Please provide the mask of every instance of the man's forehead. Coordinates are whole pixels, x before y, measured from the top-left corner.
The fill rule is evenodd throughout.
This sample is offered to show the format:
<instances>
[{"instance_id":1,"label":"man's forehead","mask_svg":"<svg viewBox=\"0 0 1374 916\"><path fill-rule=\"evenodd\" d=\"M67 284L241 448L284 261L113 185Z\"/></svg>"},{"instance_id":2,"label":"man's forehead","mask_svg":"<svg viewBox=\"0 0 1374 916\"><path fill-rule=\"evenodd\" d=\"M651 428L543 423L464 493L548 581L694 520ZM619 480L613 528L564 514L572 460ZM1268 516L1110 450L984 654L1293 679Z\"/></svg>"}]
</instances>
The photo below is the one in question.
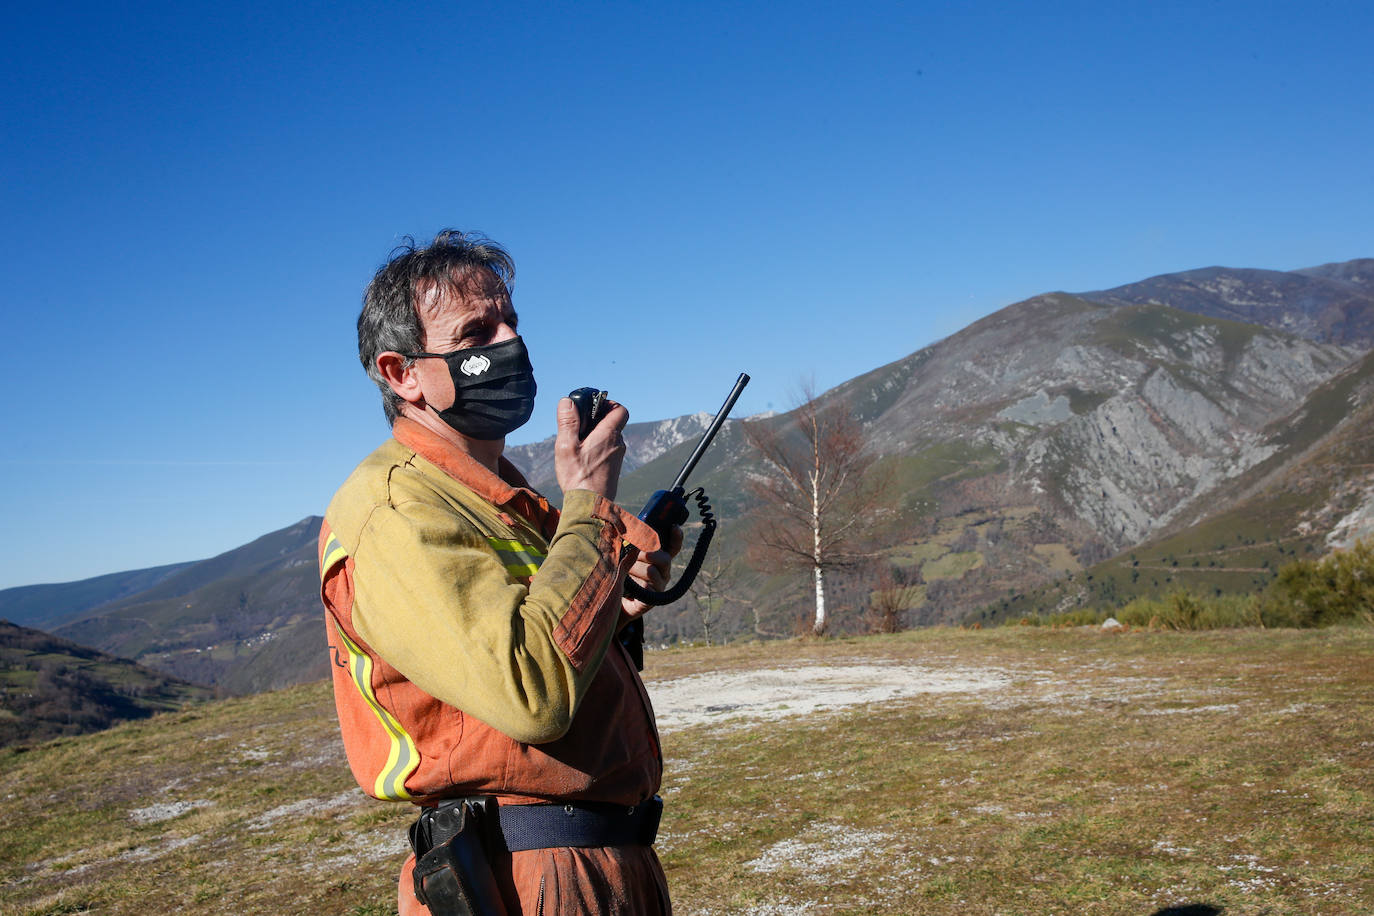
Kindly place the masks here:
<instances>
[{"instance_id":1,"label":"man's forehead","mask_svg":"<svg viewBox=\"0 0 1374 916\"><path fill-rule=\"evenodd\" d=\"M431 280L421 280L416 282L415 297L417 308L422 317L432 316L456 307L460 309L481 309L493 304L504 307L509 301L508 291L503 283L494 273L484 268L469 268L452 275L447 281Z\"/></svg>"}]
</instances>

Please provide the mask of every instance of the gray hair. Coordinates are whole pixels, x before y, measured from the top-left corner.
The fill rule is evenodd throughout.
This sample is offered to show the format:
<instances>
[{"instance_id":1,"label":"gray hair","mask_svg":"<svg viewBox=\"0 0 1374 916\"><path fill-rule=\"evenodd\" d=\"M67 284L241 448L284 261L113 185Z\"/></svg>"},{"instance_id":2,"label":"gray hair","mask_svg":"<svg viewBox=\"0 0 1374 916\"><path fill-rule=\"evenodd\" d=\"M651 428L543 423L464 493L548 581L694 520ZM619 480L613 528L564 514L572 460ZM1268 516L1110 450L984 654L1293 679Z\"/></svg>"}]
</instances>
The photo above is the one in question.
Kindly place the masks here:
<instances>
[{"instance_id":1,"label":"gray hair","mask_svg":"<svg viewBox=\"0 0 1374 916\"><path fill-rule=\"evenodd\" d=\"M394 424L402 402L379 372L375 361L382 352L414 353L423 349L423 327L416 305L417 286L423 290L436 286L443 294L459 294L470 280L473 270L487 270L501 282L508 296L513 288L515 269L513 259L500 245L479 234L445 229L427 246L417 246L413 238L407 236L403 244L392 250L386 264L377 271L364 293L362 309L357 322L359 357L368 375L382 392L385 415L389 424Z\"/></svg>"}]
</instances>

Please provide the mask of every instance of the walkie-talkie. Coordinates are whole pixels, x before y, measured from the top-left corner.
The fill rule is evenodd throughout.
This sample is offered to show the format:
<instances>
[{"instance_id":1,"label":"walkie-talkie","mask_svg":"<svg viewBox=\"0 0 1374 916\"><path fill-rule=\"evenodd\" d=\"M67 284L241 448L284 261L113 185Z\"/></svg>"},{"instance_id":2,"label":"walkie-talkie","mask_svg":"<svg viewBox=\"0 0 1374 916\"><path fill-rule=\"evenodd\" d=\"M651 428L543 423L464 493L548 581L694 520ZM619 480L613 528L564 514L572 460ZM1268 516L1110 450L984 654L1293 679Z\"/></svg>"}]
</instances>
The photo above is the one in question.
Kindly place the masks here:
<instances>
[{"instance_id":1,"label":"walkie-talkie","mask_svg":"<svg viewBox=\"0 0 1374 916\"><path fill-rule=\"evenodd\" d=\"M646 588L631 580L625 582L625 595L654 607L672 603L684 596L700 570L716 527L716 521L703 488L698 487L689 494L685 491L686 480L707 449L750 379L747 374L741 373L726 400L668 490L658 490L652 495L638 516L665 540L673 527L682 525L689 517L687 498L690 494L697 504L702 526L692 556L677 583L665 591L659 592ZM579 412L579 438L583 439L600 418L608 392L584 386L568 394ZM622 629L619 637L639 671L643 669L643 618L636 618Z\"/></svg>"},{"instance_id":2,"label":"walkie-talkie","mask_svg":"<svg viewBox=\"0 0 1374 916\"><path fill-rule=\"evenodd\" d=\"M570 392L568 396L578 411L579 419L579 440L584 440L591 430L601 419L608 392L590 387L583 387Z\"/></svg>"}]
</instances>

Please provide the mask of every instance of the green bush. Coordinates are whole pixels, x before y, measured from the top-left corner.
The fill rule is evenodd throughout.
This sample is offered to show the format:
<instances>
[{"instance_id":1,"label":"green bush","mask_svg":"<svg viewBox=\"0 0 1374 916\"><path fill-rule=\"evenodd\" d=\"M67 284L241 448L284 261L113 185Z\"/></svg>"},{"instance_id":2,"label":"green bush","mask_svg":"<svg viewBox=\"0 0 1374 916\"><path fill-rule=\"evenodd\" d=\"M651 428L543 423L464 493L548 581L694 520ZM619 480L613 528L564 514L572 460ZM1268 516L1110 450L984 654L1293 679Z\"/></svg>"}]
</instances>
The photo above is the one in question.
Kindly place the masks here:
<instances>
[{"instance_id":1,"label":"green bush","mask_svg":"<svg viewBox=\"0 0 1374 916\"><path fill-rule=\"evenodd\" d=\"M1132 627L1195 630L1250 626L1260 623L1255 596L1227 595L1203 598L1183 589L1172 593L1163 599L1137 598L1115 612L1114 616L1122 623Z\"/></svg>"},{"instance_id":2,"label":"green bush","mask_svg":"<svg viewBox=\"0 0 1374 916\"><path fill-rule=\"evenodd\" d=\"M1235 594L1201 597L1180 589L1162 599L1141 597L1115 609L1087 608L1024 619L1020 622L1036 625L1063 626L1101 625L1109 616L1130 627L1193 630L1255 626L1309 628L1346 623L1374 624L1374 539L1361 541L1349 550L1335 552L1319 560L1298 559L1281 567L1274 581L1258 594Z\"/></svg>"},{"instance_id":3,"label":"green bush","mask_svg":"<svg viewBox=\"0 0 1374 916\"><path fill-rule=\"evenodd\" d=\"M1374 623L1374 541L1365 540L1356 543L1351 549L1333 553L1319 560L1298 560L1282 567L1262 597L1261 610L1264 626L1317 627L1346 622Z\"/></svg>"}]
</instances>

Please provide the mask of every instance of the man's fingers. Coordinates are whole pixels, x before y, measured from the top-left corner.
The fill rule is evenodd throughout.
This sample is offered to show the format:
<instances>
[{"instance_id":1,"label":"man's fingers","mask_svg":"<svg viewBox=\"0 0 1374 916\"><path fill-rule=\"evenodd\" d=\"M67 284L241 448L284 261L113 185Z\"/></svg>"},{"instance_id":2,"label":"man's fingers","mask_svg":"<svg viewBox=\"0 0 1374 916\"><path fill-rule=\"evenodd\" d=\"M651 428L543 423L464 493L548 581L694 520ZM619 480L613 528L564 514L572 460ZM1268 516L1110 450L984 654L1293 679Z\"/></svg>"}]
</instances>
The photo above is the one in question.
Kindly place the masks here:
<instances>
[{"instance_id":1,"label":"man's fingers","mask_svg":"<svg viewBox=\"0 0 1374 916\"><path fill-rule=\"evenodd\" d=\"M638 582L657 591L661 591L665 589L669 581L671 558L669 554L663 551L655 551L651 553L641 552L638 559L630 568L629 575Z\"/></svg>"},{"instance_id":2,"label":"man's fingers","mask_svg":"<svg viewBox=\"0 0 1374 916\"><path fill-rule=\"evenodd\" d=\"M569 397L562 397L559 402L557 408L557 425L560 431L566 428L576 434L579 421L578 412L574 403Z\"/></svg>"},{"instance_id":3,"label":"man's fingers","mask_svg":"<svg viewBox=\"0 0 1374 916\"><path fill-rule=\"evenodd\" d=\"M589 437L594 433L602 433L618 441L620 435L628 422L629 414L627 409L622 405L608 399L604 406L601 418L594 428L593 433L589 433Z\"/></svg>"},{"instance_id":4,"label":"man's fingers","mask_svg":"<svg viewBox=\"0 0 1374 916\"><path fill-rule=\"evenodd\" d=\"M556 456L560 451L566 455L570 455L576 451L578 444L579 429L580 421L576 407L570 398L564 397L558 403L556 414L557 433L555 445Z\"/></svg>"},{"instance_id":5,"label":"man's fingers","mask_svg":"<svg viewBox=\"0 0 1374 916\"><path fill-rule=\"evenodd\" d=\"M672 559L673 555L665 550L657 550L659 551L647 552L642 551L636 563L643 563L658 569L666 576L671 567Z\"/></svg>"},{"instance_id":6,"label":"man's fingers","mask_svg":"<svg viewBox=\"0 0 1374 916\"><path fill-rule=\"evenodd\" d=\"M628 422L629 416L628 409L618 402L608 398L603 402L602 423L610 423L616 430L623 430Z\"/></svg>"},{"instance_id":7,"label":"man's fingers","mask_svg":"<svg viewBox=\"0 0 1374 916\"><path fill-rule=\"evenodd\" d=\"M671 554L662 550L649 552L641 551L635 563L630 567L629 577L644 587L653 591L662 592L668 588L671 571ZM622 602L622 608L626 614L632 618L640 616L650 610L651 606L626 597ZM678 538L680 543L681 534L679 529Z\"/></svg>"},{"instance_id":8,"label":"man's fingers","mask_svg":"<svg viewBox=\"0 0 1374 916\"><path fill-rule=\"evenodd\" d=\"M662 591L666 589L668 582L667 575L659 568L650 566L640 567L638 564L630 570L630 578L646 588L655 591Z\"/></svg>"},{"instance_id":9,"label":"man's fingers","mask_svg":"<svg viewBox=\"0 0 1374 916\"><path fill-rule=\"evenodd\" d=\"M595 430L599 431L605 428L607 432L618 433L628 424L628 410L616 402L607 399L604 403L601 418L592 430L588 430L588 437ZM556 417L559 434L566 432L576 436L580 433L581 418L575 404L569 397L563 397L558 403Z\"/></svg>"}]
</instances>

